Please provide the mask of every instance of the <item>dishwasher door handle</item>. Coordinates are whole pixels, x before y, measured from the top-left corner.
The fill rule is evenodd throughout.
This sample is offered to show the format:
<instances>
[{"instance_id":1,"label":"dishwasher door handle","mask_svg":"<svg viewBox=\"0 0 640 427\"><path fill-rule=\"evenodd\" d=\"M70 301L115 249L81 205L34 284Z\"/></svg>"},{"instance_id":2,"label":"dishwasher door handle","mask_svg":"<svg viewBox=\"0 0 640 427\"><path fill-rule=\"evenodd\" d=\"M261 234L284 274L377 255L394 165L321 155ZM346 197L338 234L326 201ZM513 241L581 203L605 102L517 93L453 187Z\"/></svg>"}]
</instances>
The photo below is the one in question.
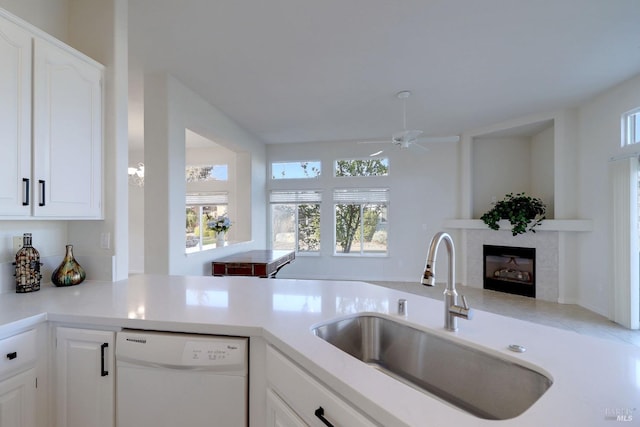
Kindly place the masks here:
<instances>
[{"instance_id":1,"label":"dishwasher door handle","mask_svg":"<svg viewBox=\"0 0 640 427\"><path fill-rule=\"evenodd\" d=\"M109 372L105 369L105 351L108 347L108 343L103 343L101 346L101 377L108 376Z\"/></svg>"}]
</instances>

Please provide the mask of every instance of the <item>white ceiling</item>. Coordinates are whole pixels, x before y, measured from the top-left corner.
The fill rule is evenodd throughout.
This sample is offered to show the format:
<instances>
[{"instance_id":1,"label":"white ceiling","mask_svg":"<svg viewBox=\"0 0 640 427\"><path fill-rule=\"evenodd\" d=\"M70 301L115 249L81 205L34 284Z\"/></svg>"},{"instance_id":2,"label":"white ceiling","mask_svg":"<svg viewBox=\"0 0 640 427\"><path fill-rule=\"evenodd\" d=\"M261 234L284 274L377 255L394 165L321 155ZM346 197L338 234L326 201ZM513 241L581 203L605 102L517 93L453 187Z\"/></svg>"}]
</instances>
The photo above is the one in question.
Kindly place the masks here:
<instances>
[{"instance_id":1,"label":"white ceiling","mask_svg":"<svg viewBox=\"0 0 640 427\"><path fill-rule=\"evenodd\" d=\"M573 106L606 89L640 73L640 0L224 0L130 0L129 34L130 46L130 137L134 146L142 141L142 73L167 71L267 143L330 141L386 138L402 127L402 104L394 95L400 90L413 92L407 103L407 127L421 129L429 136L448 135L530 114Z\"/></svg>"}]
</instances>

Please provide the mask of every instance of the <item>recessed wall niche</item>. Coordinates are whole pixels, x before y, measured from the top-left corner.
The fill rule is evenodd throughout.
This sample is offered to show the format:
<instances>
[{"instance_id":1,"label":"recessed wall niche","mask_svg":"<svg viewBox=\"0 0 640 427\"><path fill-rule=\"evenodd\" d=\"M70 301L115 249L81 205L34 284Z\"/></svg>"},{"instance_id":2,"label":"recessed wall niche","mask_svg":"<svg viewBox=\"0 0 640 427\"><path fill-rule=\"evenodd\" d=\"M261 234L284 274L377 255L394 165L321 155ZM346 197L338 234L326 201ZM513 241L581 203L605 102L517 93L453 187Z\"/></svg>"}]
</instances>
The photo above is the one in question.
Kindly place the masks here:
<instances>
[{"instance_id":1,"label":"recessed wall niche","mask_svg":"<svg viewBox=\"0 0 640 427\"><path fill-rule=\"evenodd\" d=\"M472 140L472 210L473 218L479 218L492 207L492 203L501 199L507 194L524 192L531 196L541 198L547 206L547 219L554 219L554 119L534 123L474 136Z\"/></svg>"},{"instance_id":2,"label":"recessed wall niche","mask_svg":"<svg viewBox=\"0 0 640 427\"><path fill-rule=\"evenodd\" d=\"M191 194L224 193L228 198L227 214L234 225L228 233L228 241L238 242L251 240L251 210L250 189L251 171L250 154L243 151L237 151L230 147L226 147L211 140L189 129L185 129L185 166L204 166L208 165L221 166L225 170L224 177L218 179L190 182L186 182L186 193Z\"/></svg>"}]
</instances>

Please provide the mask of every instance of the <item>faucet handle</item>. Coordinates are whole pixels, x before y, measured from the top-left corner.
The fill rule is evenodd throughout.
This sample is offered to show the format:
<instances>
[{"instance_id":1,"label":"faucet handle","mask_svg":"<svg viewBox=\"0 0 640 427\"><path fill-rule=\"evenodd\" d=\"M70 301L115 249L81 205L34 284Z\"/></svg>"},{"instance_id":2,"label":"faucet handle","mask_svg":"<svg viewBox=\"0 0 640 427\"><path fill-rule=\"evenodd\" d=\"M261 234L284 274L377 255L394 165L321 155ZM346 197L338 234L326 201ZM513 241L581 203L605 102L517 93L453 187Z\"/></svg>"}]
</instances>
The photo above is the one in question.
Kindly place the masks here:
<instances>
[{"instance_id":1,"label":"faucet handle","mask_svg":"<svg viewBox=\"0 0 640 427\"><path fill-rule=\"evenodd\" d=\"M463 307L465 310L469 310L470 308L467 302L467 300L465 296L463 295L461 295L462 303L463 303Z\"/></svg>"},{"instance_id":2,"label":"faucet handle","mask_svg":"<svg viewBox=\"0 0 640 427\"><path fill-rule=\"evenodd\" d=\"M473 318L474 310L470 308L464 295L461 295L463 306L455 305L448 308L448 313L454 316L469 320Z\"/></svg>"}]
</instances>

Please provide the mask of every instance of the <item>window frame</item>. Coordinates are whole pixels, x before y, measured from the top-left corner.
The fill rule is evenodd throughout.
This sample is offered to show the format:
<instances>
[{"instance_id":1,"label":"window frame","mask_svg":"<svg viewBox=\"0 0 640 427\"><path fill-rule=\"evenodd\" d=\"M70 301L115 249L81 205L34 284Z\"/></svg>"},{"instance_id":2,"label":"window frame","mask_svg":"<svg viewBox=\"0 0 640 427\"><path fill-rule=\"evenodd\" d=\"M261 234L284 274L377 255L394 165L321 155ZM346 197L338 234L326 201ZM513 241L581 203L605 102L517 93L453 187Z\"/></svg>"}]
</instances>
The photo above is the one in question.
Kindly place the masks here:
<instances>
[{"instance_id":1,"label":"window frame","mask_svg":"<svg viewBox=\"0 0 640 427\"><path fill-rule=\"evenodd\" d=\"M296 256L300 255L307 256L320 256L322 248L321 228L322 214L322 190L271 190L269 193L269 223L270 233L269 243L272 249L274 248L273 223L274 218L273 213L273 206L278 205L295 205L294 220L294 249ZM299 233L299 205L310 205L315 203L318 207L318 231L319 237L317 250L310 250L300 251L299 242L300 242Z\"/></svg>"},{"instance_id":2,"label":"window frame","mask_svg":"<svg viewBox=\"0 0 640 427\"><path fill-rule=\"evenodd\" d=\"M389 256L389 248L388 235L390 204L390 188L371 188L355 187L353 188L335 188L333 191L333 244L332 248L333 256L344 257L381 258ZM338 244L337 237L337 205L356 205L360 206L360 223L358 227L360 228L360 248L356 253L352 250L347 253L337 251ZM367 205L383 205L386 213L385 224L387 239L384 252L373 252L364 250L364 235L365 221L364 210ZM357 195L351 198L347 197L349 193L356 194L360 194L359 201ZM342 194L342 197L336 197L337 194ZM369 196L361 197L366 194Z\"/></svg>"},{"instance_id":3,"label":"window frame","mask_svg":"<svg viewBox=\"0 0 640 427\"><path fill-rule=\"evenodd\" d=\"M640 145L640 106L624 113L621 120L621 147L636 146Z\"/></svg>"},{"instance_id":4,"label":"window frame","mask_svg":"<svg viewBox=\"0 0 640 427\"><path fill-rule=\"evenodd\" d=\"M228 213L229 205L229 193L225 191L217 191L215 192L197 192L187 193L185 197L185 216L186 214L186 209L193 207L198 207L198 243L191 247L186 247L186 238L188 233L185 228L185 242L184 251L187 255L214 249L218 246L214 244L203 245L203 231L206 227L203 227L203 207L224 206L225 208L225 212Z\"/></svg>"}]
</instances>

